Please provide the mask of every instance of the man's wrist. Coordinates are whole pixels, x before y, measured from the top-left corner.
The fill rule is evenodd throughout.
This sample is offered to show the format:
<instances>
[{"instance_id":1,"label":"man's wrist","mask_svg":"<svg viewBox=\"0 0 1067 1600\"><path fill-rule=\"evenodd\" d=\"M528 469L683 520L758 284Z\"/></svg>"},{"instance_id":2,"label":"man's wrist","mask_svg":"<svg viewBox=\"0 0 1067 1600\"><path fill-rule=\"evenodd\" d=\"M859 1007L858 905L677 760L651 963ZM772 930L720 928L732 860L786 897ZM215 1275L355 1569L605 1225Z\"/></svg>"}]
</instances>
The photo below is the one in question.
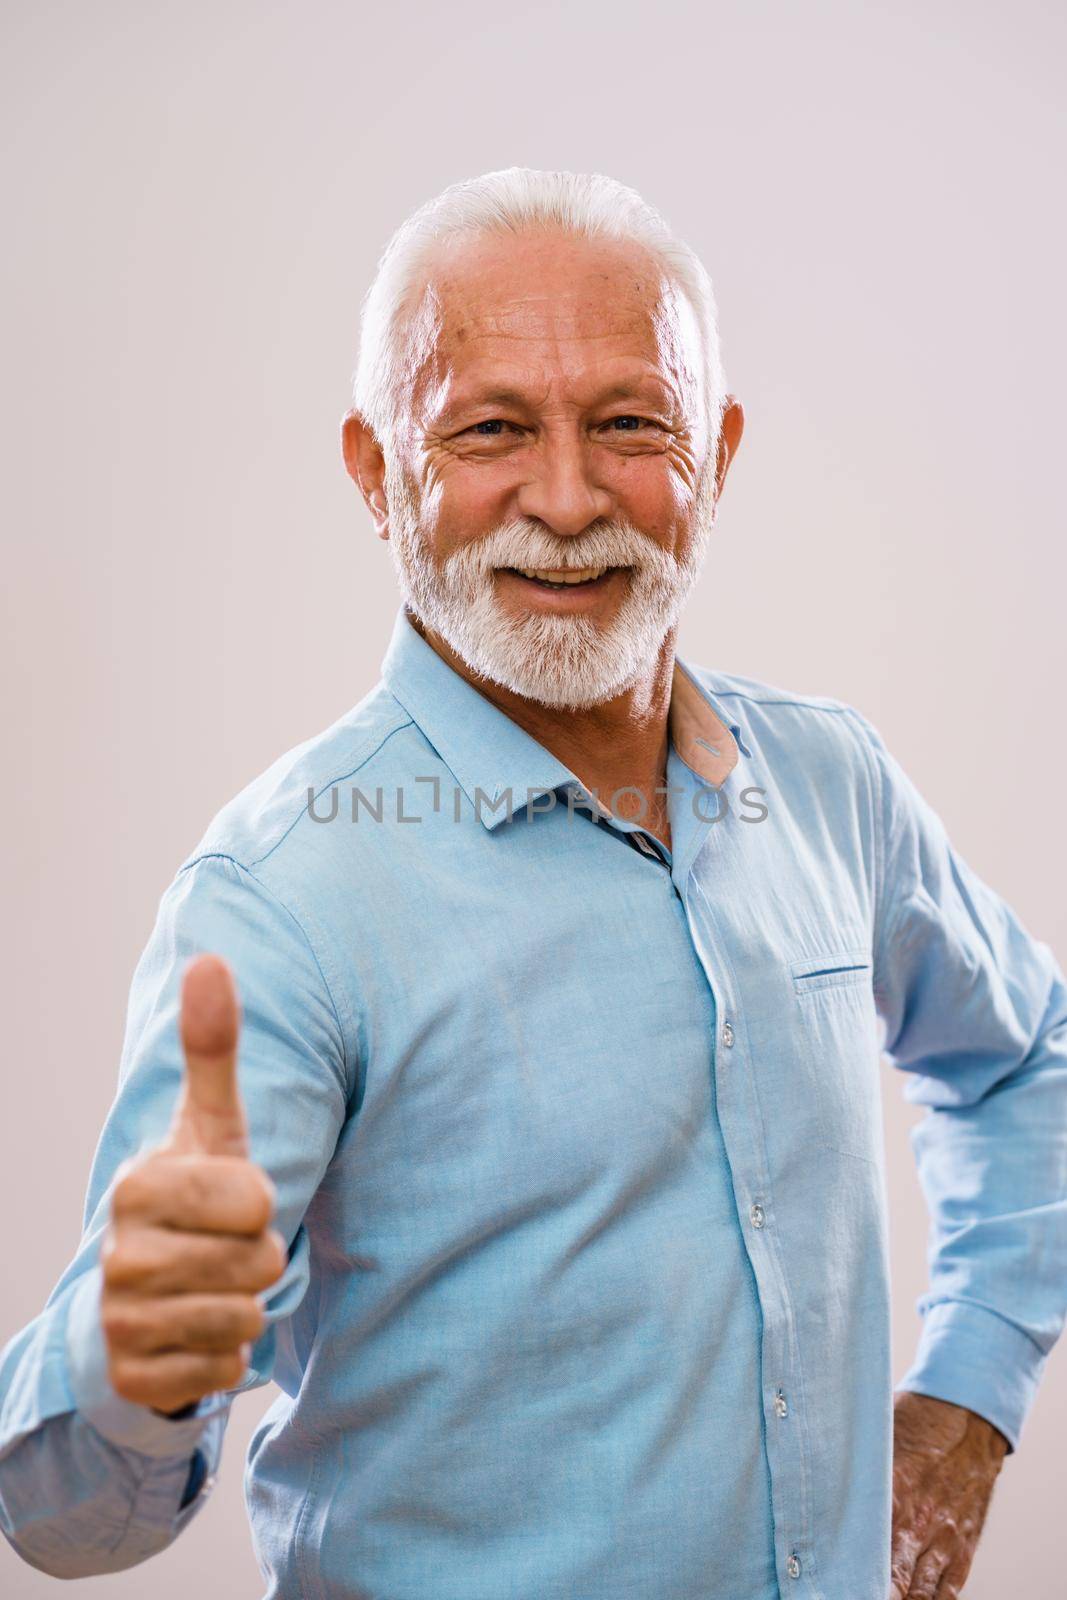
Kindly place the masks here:
<instances>
[{"instance_id":1,"label":"man's wrist","mask_svg":"<svg viewBox=\"0 0 1067 1600\"><path fill-rule=\"evenodd\" d=\"M1001 1459L1012 1451L1011 1443L1000 1428L983 1416L969 1408L963 1408L967 1410L968 1428L985 1437L992 1453Z\"/></svg>"},{"instance_id":2,"label":"man's wrist","mask_svg":"<svg viewBox=\"0 0 1067 1600\"><path fill-rule=\"evenodd\" d=\"M77 1413L110 1443L156 1459L191 1455L211 1417L228 1406L228 1396L206 1396L187 1412L172 1417L127 1400L115 1392L109 1378L106 1342L100 1319L101 1271L97 1265L87 1271L71 1292L66 1311L64 1333L66 1373L73 1403Z\"/></svg>"},{"instance_id":3,"label":"man's wrist","mask_svg":"<svg viewBox=\"0 0 1067 1600\"><path fill-rule=\"evenodd\" d=\"M976 1304L963 1301L944 1301L931 1304L924 1313L922 1333L915 1359L896 1388L934 1397L966 1409L995 1427L1014 1451L1034 1398L1047 1356L1028 1335L1002 1316Z\"/></svg>"}]
</instances>

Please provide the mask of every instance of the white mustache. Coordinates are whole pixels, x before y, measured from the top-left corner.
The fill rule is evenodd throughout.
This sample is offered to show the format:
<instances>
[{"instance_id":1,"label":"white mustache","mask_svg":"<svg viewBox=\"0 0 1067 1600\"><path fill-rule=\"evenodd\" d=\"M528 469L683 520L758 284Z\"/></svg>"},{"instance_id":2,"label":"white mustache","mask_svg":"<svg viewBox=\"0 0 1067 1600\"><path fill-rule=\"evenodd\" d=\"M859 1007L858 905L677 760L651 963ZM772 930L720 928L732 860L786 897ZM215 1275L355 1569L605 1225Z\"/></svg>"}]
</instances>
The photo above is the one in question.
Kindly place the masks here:
<instances>
[{"instance_id":1,"label":"white mustache","mask_svg":"<svg viewBox=\"0 0 1067 1600\"><path fill-rule=\"evenodd\" d=\"M467 544L444 561L444 570L448 577L476 583L489 577L494 570L506 567L549 570L575 570L592 567L652 568L657 574L676 570L675 559L627 522L607 522L563 540L533 520L516 519Z\"/></svg>"}]
</instances>

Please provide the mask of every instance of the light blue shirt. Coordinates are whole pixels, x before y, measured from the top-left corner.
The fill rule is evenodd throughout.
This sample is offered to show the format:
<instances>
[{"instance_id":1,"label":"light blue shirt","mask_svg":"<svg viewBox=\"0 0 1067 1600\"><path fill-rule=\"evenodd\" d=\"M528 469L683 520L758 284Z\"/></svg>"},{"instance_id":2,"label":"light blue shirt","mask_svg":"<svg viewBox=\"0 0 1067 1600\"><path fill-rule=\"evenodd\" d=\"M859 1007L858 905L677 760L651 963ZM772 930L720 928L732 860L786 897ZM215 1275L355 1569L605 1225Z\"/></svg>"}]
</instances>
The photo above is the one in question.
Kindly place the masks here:
<instances>
[{"instance_id":1,"label":"light blue shirt","mask_svg":"<svg viewBox=\"0 0 1067 1600\"><path fill-rule=\"evenodd\" d=\"M635 824L608 822L572 772L450 669L399 612L379 685L336 724L283 757L222 810L167 890L132 985L119 1087L92 1166L82 1244L40 1316L8 1344L0 1366L0 1517L25 1559L61 1576L114 1571L146 1558L181 1533L211 1490L231 1395L207 1397L187 1420L169 1421L111 1392L98 1320L99 1248L117 1165L163 1137L179 1091L178 983L193 953L218 950L234 965L244 1009L240 1072L254 1156L272 1176L290 1255L244 1388L274 1379L281 1389L251 1443L245 1484L256 1548L273 1597L328 1600L885 1600L891 1512L891 1363L878 1047L909 1074L908 1097L930 1108L913 1138L933 1225L922 1341L906 1386L973 1408L1015 1443L1067 1306L1067 988L1050 952L968 867L871 725L848 705L685 664L674 671L668 773L672 852Z\"/></svg>"}]
</instances>

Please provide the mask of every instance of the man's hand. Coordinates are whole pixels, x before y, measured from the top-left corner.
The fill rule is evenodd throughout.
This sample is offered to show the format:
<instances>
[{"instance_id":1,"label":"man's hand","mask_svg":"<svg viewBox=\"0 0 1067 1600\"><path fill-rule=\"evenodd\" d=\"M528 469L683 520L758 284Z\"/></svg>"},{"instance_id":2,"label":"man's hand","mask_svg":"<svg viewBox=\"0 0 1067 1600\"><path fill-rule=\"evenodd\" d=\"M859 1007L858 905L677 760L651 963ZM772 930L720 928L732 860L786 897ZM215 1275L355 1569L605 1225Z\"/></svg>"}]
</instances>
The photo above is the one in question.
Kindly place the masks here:
<instances>
[{"instance_id":1,"label":"man's hand","mask_svg":"<svg viewBox=\"0 0 1067 1600\"><path fill-rule=\"evenodd\" d=\"M253 1342L266 1323L258 1293L276 1281L288 1262L284 1239L269 1226L275 1203L274 1187L266 1174L249 1160L247 1122L236 1079L240 1011L231 969L218 957L207 954L190 963L183 978L180 1031L185 1061L184 1085L164 1144L120 1169L101 1255L103 1274L101 1309L112 1387L123 1397L163 1412L174 1412L210 1393L235 1387L245 1374Z\"/></svg>"},{"instance_id":2,"label":"man's hand","mask_svg":"<svg viewBox=\"0 0 1067 1600\"><path fill-rule=\"evenodd\" d=\"M908 1391L899 1391L894 1401L893 1521L890 1600L958 1600L970 1569L995 1482L1009 1443L994 1426L966 1408Z\"/></svg>"}]
</instances>

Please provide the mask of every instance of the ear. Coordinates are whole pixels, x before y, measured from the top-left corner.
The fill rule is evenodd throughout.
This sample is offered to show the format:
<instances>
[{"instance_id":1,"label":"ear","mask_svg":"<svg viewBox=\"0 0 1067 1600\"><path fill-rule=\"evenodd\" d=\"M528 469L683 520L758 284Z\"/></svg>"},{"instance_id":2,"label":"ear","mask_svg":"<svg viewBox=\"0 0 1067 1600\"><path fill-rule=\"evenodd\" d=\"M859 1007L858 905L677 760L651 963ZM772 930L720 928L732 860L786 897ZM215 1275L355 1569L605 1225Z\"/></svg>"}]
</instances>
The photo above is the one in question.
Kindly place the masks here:
<instances>
[{"instance_id":1,"label":"ear","mask_svg":"<svg viewBox=\"0 0 1067 1600\"><path fill-rule=\"evenodd\" d=\"M385 478L385 460L381 447L367 423L357 411L352 410L343 419L341 432L342 448L346 469L349 475L357 485L372 516L378 536L383 539L389 538L389 516L384 486Z\"/></svg>"},{"instance_id":2,"label":"ear","mask_svg":"<svg viewBox=\"0 0 1067 1600\"><path fill-rule=\"evenodd\" d=\"M716 475L716 499L721 494L730 465L739 446L744 428L744 413L741 404L734 396L730 395L726 399L721 425L717 456Z\"/></svg>"}]
</instances>

